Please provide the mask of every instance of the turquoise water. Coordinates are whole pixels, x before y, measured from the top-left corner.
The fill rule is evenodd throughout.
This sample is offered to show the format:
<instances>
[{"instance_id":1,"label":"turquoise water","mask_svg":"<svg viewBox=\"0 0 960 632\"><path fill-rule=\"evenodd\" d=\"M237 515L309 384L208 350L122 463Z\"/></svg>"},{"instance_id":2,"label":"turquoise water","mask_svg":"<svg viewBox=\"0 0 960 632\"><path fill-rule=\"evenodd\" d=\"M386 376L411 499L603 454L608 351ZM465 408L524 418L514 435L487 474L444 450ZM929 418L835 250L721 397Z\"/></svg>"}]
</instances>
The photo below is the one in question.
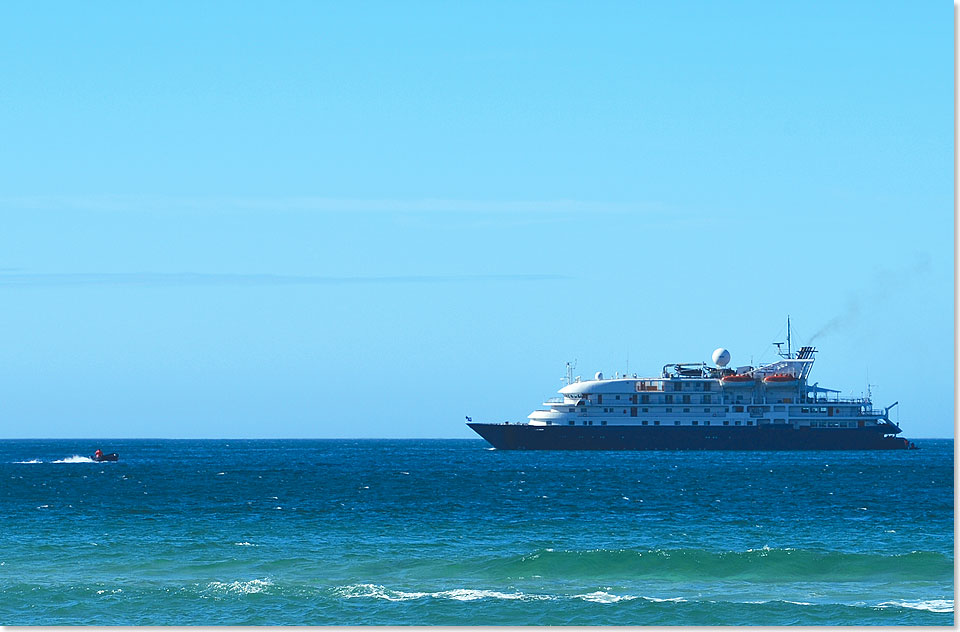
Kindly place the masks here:
<instances>
[{"instance_id":1,"label":"turquoise water","mask_svg":"<svg viewBox=\"0 0 960 632\"><path fill-rule=\"evenodd\" d=\"M0 625L368 624L785 625L953 625L953 441L917 441L921 451L808 453L667 452L495 452L483 441L278 441L0 441ZM84 458L97 447L120 453L120 463L96 464Z\"/></svg>"}]
</instances>

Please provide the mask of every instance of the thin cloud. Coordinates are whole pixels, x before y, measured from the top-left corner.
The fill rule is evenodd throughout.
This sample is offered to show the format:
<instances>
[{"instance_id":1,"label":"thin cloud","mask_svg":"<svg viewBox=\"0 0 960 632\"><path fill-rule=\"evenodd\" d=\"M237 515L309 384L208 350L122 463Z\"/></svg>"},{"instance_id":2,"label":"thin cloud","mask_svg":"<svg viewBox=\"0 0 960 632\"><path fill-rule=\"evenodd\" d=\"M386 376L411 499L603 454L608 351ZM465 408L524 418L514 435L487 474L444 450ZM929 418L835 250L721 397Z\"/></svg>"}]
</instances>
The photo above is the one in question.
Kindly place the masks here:
<instances>
[{"instance_id":1,"label":"thin cloud","mask_svg":"<svg viewBox=\"0 0 960 632\"><path fill-rule=\"evenodd\" d=\"M259 197L217 196L180 196L69 195L59 196L12 196L0 197L0 209L124 212L234 212L241 211L264 212L324 212L443 213L449 212L476 213L653 213L665 210L661 204L643 202L633 203L562 199L552 200L482 200L427 198L415 199L371 199L331 198L312 196Z\"/></svg>"},{"instance_id":2,"label":"thin cloud","mask_svg":"<svg viewBox=\"0 0 960 632\"><path fill-rule=\"evenodd\" d=\"M531 282L564 280L570 277L554 274L489 274L369 276L336 276L302 275L206 273L183 272L169 273L135 272L135 273L0 273L0 288L108 286L180 287L185 286L285 286L387 284L445 284L491 282Z\"/></svg>"}]
</instances>

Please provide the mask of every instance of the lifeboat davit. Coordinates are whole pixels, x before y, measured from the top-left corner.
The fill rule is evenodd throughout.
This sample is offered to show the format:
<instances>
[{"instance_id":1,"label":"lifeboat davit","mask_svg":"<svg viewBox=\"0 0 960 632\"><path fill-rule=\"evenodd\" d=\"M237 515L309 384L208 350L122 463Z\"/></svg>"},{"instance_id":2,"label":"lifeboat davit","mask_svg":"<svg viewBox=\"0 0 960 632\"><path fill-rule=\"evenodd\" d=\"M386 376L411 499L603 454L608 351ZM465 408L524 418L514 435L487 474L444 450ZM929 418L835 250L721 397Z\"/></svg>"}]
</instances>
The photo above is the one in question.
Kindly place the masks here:
<instances>
[{"instance_id":1,"label":"lifeboat davit","mask_svg":"<svg viewBox=\"0 0 960 632\"><path fill-rule=\"evenodd\" d=\"M790 374L773 374L764 378L764 382L769 385L778 386L791 386L796 384L798 380L796 377Z\"/></svg>"},{"instance_id":2,"label":"lifeboat davit","mask_svg":"<svg viewBox=\"0 0 960 632\"><path fill-rule=\"evenodd\" d=\"M754 383L754 379L751 375L737 374L735 375L728 375L722 378L721 381L722 385L726 387L747 386L752 386Z\"/></svg>"}]
</instances>

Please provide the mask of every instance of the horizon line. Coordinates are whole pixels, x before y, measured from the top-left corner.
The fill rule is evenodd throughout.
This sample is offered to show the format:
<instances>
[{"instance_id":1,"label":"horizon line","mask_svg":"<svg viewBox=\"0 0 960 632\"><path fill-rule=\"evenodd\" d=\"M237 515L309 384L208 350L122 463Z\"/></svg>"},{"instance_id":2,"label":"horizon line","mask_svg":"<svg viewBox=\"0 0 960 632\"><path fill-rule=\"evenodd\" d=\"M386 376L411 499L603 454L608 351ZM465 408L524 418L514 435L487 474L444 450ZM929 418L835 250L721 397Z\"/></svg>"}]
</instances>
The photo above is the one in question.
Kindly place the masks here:
<instances>
[{"instance_id":1,"label":"horizon line","mask_svg":"<svg viewBox=\"0 0 960 632\"><path fill-rule=\"evenodd\" d=\"M174 441L362 441L395 440L403 441L426 440L451 441L468 440L486 442L482 437L475 437L191 437L43 437L9 438L0 438L0 441L50 441L54 440L91 441L131 440L144 441L169 440ZM914 437L914 440L956 440L955 436L949 437ZM846 452L859 450L806 450L806 452ZM542 451L567 452L579 450L516 450L517 451ZM720 450L727 452L758 452L758 450ZM647 452L664 450L628 450L625 452ZM701 452L699 449L691 451ZM580 450L593 452L593 450ZM681 452L690 450L679 450ZM678 450L669 450L673 452Z\"/></svg>"}]
</instances>

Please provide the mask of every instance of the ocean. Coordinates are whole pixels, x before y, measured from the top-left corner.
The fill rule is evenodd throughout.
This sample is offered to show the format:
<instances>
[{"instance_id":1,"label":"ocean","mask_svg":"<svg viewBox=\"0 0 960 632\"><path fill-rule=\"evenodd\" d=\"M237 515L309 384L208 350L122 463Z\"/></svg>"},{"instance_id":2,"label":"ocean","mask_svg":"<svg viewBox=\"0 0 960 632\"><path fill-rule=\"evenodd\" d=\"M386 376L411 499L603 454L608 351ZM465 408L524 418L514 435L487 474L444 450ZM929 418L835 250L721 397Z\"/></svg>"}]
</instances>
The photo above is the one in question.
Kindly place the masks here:
<instances>
[{"instance_id":1,"label":"ocean","mask_svg":"<svg viewBox=\"0 0 960 632\"><path fill-rule=\"evenodd\" d=\"M884 452L498 452L479 440L0 440L0 625L406 625L952 625L954 621L953 440L917 440L920 450ZM86 457L98 448L121 455L118 463L93 463Z\"/></svg>"}]
</instances>

